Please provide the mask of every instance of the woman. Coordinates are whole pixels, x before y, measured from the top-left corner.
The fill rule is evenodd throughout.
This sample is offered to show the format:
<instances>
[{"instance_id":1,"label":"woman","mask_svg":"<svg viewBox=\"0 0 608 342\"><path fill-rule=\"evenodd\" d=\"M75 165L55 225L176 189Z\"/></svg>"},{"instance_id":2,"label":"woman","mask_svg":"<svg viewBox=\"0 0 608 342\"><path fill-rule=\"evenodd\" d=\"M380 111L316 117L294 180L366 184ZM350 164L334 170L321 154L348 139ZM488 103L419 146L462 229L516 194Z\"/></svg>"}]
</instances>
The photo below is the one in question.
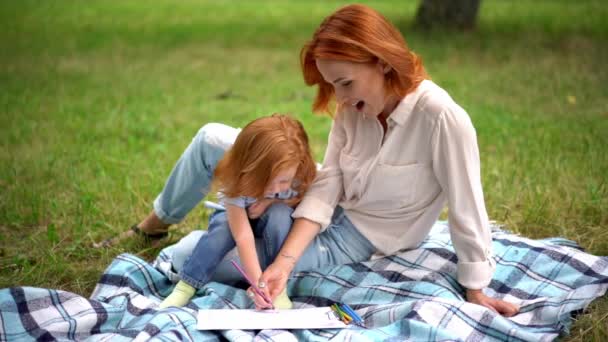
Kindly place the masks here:
<instances>
[{"instance_id":1,"label":"woman","mask_svg":"<svg viewBox=\"0 0 608 342\"><path fill-rule=\"evenodd\" d=\"M281 292L291 271L339 263L365 261L375 256L390 255L402 250L414 248L425 238L447 201L451 234L458 258L457 280L466 290L466 299L510 317L519 311L516 305L486 296L482 291L490 282L495 268L491 250L491 238L480 178L480 163L475 131L466 112L452 100L446 92L427 79L420 58L410 51L398 30L376 11L363 5L350 5L340 9L325 19L301 52L301 65L306 84L319 86L313 109L317 112L329 112L329 103L335 99L336 108L323 165L311 187L292 215L295 219L292 229L277 258L265 271L260 279L267 287L273 297Z\"/></svg>"},{"instance_id":2,"label":"woman","mask_svg":"<svg viewBox=\"0 0 608 342\"><path fill-rule=\"evenodd\" d=\"M416 247L427 235L446 203L449 209L449 224L458 259L457 279L466 290L466 299L510 317L519 311L517 305L485 296L482 291L490 282L495 268L491 250L491 238L480 179L480 163L475 131L466 112L452 100L446 92L428 80L420 58L410 51L398 30L379 13L364 5L351 5L341 8L325 19L301 52L301 64L306 84L319 86L313 108L316 112L329 112L330 104L335 100L336 108L322 169L293 214L295 222L278 256L260 277L263 287L274 298L283 290L290 273L324 266L358 262ZM164 234L169 223L180 221L205 195L199 191L209 180L204 146L221 145L223 140L229 140L220 132L214 130L214 137L199 134L179 160L161 194L155 202L155 210L133 232L125 233L123 237L143 230L145 234ZM264 300L255 296L256 305L264 308ZM192 244L183 243L180 249L193 248Z\"/></svg>"}]
</instances>

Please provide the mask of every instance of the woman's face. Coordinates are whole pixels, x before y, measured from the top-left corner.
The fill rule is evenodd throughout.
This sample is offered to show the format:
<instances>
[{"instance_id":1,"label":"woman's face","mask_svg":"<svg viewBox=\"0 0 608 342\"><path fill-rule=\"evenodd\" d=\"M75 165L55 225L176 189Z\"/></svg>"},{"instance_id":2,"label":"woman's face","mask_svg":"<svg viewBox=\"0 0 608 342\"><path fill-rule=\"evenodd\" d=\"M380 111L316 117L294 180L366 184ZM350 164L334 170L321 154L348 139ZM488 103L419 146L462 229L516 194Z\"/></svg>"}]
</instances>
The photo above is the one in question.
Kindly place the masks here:
<instances>
[{"instance_id":1,"label":"woman's face","mask_svg":"<svg viewBox=\"0 0 608 342\"><path fill-rule=\"evenodd\" d=\"M345 61L326 59L316 59L316 66L326 82L332 85L335 91L336 100L343 110L348 109L369 117L376 117L382 113L385 117L389 115L394 108L394 103L387 103L386 98L386 93L384 85L385 79L385 74L388 70L386 66L382 63L356 63Z\"/></svg>"}]
</instances>

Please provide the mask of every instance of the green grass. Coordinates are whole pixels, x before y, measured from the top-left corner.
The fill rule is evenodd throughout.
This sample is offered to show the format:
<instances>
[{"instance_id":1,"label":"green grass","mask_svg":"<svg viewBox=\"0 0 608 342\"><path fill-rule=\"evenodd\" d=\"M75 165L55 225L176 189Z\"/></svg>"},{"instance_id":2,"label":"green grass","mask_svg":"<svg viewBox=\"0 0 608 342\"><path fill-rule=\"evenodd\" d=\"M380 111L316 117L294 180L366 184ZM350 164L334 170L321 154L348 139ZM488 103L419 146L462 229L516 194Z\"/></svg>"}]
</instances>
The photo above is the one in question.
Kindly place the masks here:
<instances>
[{"instance_id":1,"label":"green grass","mask_svg":"<svg viewBox=\"0 0 608 342\"><path fill-rule=\"evenodd\" d=\"M322 158L330 120L309 113L314 91L303 85L298 64L299 49L323 18L344 2L338 1L160 1L58 1L0 1L0 273L0 288L21 285L65 289L88 297L103 270L120 251L131 251L150 259L159 251L133 241L109 250L92 250L91 242L116 234L145 216L176 160L201 125L214 120L239 127L258 115L287 111L301 118L309 132L317 160ZM608 7L601 1L483 1L477 31L460 33L438 31L425 33L410 29L418 1L368 1L399 26L412 48L422 56L434 81L444 87L471 114L479 136L485 197L490 216L517 233L534 238L561 236L577 241L592 254L608 256L608 68ZM568 340L608 340L608 301L605 296L579 317ZM172 232L173 242L193 228L204 226L207 213L200 207Z\"/></svg>"}]
</instances>

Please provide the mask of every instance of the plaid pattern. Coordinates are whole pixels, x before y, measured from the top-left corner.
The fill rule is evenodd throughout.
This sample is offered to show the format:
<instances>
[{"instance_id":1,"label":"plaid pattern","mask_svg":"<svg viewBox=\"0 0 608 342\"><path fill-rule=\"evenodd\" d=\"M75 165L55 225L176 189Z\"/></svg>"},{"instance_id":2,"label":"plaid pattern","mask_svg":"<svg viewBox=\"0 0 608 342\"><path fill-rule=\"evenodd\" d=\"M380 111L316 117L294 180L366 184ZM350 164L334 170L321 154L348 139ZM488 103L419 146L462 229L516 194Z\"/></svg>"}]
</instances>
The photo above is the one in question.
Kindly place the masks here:
<instances>
[{"instance_id":1,"label":"plaid pattern","mask_svg":"<svg viewBox=\"0 0 608 342\"><path fill-rule=\"evenodd\" d=\"M497 270L486 294L521 304L521 313L512 318L505 318L487 309L464 301L462 288L455 279L456 259L445 222L438 222L420 248L377 260L298 273L289 282L289 294L297 307L328 305L336 301L348 303L364 318L368 329L353 327L342 330L326 330L200 331L195 330L197 308L251 308L252 304L241 289L213 282L197 292L197 297L184 308L156 309L162 297L169 295L173 285L166 272L171 253L171 246L164 250L153 265L129 254L119 255L103 274L90 300L64 291L24 287L0 289L0 341L13 340L153 340L242 341L254 340L265 341L333 340L340 341L399 341L403 340L432 341L444 340L501 341L551 340L567 332L573 314L583 309L594 299L605 294L608 284L608 258L586 254L570 241L562 239L529 240L497 229L493 233Z\"/></svg>"}]
</instances>

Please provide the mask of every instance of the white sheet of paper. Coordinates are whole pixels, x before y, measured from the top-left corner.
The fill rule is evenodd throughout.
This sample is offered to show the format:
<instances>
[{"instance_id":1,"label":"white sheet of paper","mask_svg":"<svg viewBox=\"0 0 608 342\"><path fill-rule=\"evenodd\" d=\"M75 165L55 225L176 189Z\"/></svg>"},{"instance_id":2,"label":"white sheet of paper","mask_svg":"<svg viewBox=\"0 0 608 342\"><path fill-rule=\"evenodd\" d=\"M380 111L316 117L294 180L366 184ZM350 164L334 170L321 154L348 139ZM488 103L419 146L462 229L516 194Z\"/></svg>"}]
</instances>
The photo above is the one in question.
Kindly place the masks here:
<instances>
[{"instance_id":1,"label":"white sheet of paper","mask_svg":"<svg viewBox=\"0 0 608 342\"><path fill-rule=\"evenodd\" d=\"M308 308L284 310L268 310L260 311L252 309L229 309L207 310L199 310L198 316L197 329L202 330L222 330L237 329L248 330L271 329L307 329L330 328L346 328L347 326L335 316L330 307L316 307L312 308Z\"/></svg>"}]
</instances>

